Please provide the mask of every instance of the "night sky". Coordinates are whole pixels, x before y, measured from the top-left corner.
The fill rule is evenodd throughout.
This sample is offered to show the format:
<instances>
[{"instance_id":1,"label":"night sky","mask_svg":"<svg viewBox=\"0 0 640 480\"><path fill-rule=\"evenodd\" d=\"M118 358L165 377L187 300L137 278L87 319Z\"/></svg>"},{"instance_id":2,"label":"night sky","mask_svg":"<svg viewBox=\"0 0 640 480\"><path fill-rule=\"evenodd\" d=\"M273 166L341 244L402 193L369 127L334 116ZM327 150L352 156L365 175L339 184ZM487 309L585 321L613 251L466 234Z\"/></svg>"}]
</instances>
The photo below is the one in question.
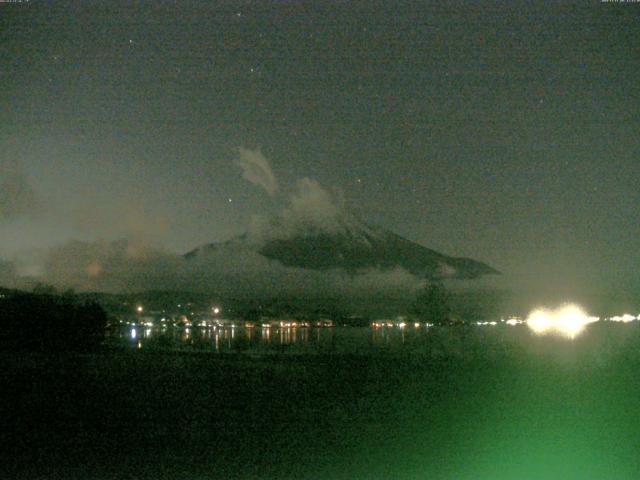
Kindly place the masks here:
<instances>
[{"instance_id":1,"label":"night sky","mask_svg":"<svg viewBox=\"0 0 640 480\"><path fill-rule=\"evenodd\" d=\"M591 288L640 288L640 79L640 4L582 1L578 7L547 2L401 2L371 1L354 4L321 2L47 2L0 3L0 259L23 259L75 239L89 241L134 238L180 254L206 242L225 240L246 230L253 215L280 212L300 178L314 179L360 217L443 253L483 260L508 275L547 285L571 284ZM269 185L247 181L239 164L240 148L252 155L260 149L274 174Z\"/></svg>"}]
</instances>

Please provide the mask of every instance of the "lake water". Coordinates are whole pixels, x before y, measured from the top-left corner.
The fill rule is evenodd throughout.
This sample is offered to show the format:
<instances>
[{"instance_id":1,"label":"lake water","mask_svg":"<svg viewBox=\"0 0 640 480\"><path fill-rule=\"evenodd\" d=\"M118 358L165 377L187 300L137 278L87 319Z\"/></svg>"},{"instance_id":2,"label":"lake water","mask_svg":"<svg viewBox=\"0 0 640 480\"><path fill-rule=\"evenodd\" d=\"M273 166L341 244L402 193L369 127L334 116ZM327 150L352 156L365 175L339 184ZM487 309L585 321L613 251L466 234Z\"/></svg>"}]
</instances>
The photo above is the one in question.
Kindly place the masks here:
<instances>
[{"instance_id":1,"label":"lake water","mask_svg":"<svg viewBox=\"0 0 640 480\"><path fill-rule=\"evenodd\" d=\"M347 354L366 354L380 352L420 351L433 346L434 340L449 337L452 333L451 329L420 326L372 328L368 327L255 327L251 328L233 327L200 328L126 326L119 328L111 334L109 341L113 344L130 348L152 350L206 351L220 353L242 352L251 353L290 353L303 354L324 353ZM463 336L485 337L488 332L474 327L464 328Z\"/></svg>"},{"instance_id":2,"label":"lake water","mask_svg":"<svg viewBox=\"0 0 640 480\"><path fill-rule=\"evenodd\" d=\"M581 480L640 479L640 323L626 323L600 322L590 324L576 337L534 334L526 325L494 325L459 327L323 328L164 328L127 326L111 333L108 343L122 347L95 354L0 355L0 386L3 391L0 478L115 478L274 479L401 479ZM205 355L180 352L212 352Z\"/></svg>"},{"instance_id":3,"label":"lake water","mask_svg":"<svg viewBox=\"0 0 640 480\"><path fill-rule=\"evenodd\" d=\"M625 324L601 322L590 325L575 338L571 339L556 335L539 335L533 332L525 325L508 325L500 322L496 325L440 327L415 326L411 324L404 327L307 327L303 328L279 327L224 327L208 328L196 327L186 328L171 326L156 327L134 326L122 326L111 332L107 342L111 345L134 350L157 351L192 351L222 353L272 354L358 354L365 355L381 353L438 357L443 356L455 356L468 357L478 354L484 356L519 349L532 354L559 354L579 350L592 355L605 355L612 350L635 340L640 332L640 324L636 322Z\"/></svg>"}]
</instances>

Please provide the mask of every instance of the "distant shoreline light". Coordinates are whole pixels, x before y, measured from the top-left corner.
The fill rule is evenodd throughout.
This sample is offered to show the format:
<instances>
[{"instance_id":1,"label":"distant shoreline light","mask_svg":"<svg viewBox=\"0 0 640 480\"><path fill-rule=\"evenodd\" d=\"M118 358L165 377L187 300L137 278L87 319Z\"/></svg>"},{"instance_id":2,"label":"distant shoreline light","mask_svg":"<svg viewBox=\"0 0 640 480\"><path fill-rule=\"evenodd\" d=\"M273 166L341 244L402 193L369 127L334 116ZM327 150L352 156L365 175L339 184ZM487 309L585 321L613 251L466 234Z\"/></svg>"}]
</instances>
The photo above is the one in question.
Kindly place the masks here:
<instances>
[{"instance_id":1,"label":"distant shoreline light","mask_svg":"<svg viewBox=\"0 0 640 480\"><path fill-rule=\"evenodd\" d=\"M627 323L636 320L640 320L640 314L636 317L632 315L628 314L622 314L624 315L611 317L608 320L610 321Z\"/></svg>"},{"instance_id":2,"label":"distant shoreline light","mask_svg":"<svg viewBox=\"0 0 640 480\"><path fill-rule=\"evenodd\" d=\"M550 334L557 334L572 339L581 333L588 324L599 321L599 317L594 317L587 315L581 307L575 304L566 304L554 310L544 309L542 308L533 310L529 315L526 321L529 328L535 333L539 335Z\"/></svg>"}]
</instances>

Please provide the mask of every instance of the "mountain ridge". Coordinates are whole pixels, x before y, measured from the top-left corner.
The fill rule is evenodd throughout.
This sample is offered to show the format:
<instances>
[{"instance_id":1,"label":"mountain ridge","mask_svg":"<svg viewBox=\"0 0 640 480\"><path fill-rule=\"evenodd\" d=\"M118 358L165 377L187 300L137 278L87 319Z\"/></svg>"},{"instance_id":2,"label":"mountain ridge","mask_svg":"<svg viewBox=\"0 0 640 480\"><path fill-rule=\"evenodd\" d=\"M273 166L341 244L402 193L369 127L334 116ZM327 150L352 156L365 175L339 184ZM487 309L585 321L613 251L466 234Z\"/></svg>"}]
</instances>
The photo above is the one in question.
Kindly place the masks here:
<instances>
[{"instance_id":1,"label":"mountain ridge","mask_svg":"<svg viewBox=\"0 0 640 480\"><path fill-rule=\"evenodd\" d=\"M340 217L333 225L331 229L321 228L314 224L298 225L294 230L281 228L282 222L277 220L271 222L269 233L255 237L247 233L223 242L205 244L185 254L184 257L189 260L223 248L232 251L252 250L269 259L276 261L285 266L321 271L335 269L341 269L351 274L356 274L373 269L390 270L401 268L412 274L432 279L456 278L461 279L471 279L490 274L499 274L500 272L487 264L470 258L449 256L428 248L381 227L372 226L353 218Z\"/></svg>"}]
</instances>

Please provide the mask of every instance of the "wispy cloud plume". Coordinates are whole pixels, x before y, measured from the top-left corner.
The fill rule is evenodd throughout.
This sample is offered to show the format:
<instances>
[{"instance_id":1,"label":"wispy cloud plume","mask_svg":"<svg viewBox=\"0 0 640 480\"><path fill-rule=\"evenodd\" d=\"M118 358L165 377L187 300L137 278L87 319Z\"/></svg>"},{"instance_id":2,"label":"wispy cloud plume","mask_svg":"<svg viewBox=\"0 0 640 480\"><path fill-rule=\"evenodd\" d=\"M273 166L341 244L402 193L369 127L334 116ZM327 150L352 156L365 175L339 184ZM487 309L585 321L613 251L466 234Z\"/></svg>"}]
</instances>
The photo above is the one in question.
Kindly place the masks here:
<instances>
[{"instance_id":1,"label":"wispy cloud plume","mask_svg":"<svg viewBox=\"0 0 640 480\"><path fill-rule=\"evenodd\" d=\"M334 200L331 194L316 181L305 177L297 182L295 191L290 197L289 206L284 209L282 215L285 223L295 228L308 226L312 226L325 231L333 231L336 225L336 219L340 211L339 207Z\"/></svg>"},{"instance_id":2,"label":"wispy cloud plume","mask_svg":"<svg viewBox=\"0 0 640 480\"><path fill-rule=\"evenodd\" d=\"M264 189L270 196L274 196L278 190L278 184L268 161L260 150L252 150L241 147L239 149L239 157L234 163L243 169L243 178L251 183Z\"/></svg>"},{"instance_id":3,"label":"wispy cloud plume","mask_svg":"<svg viewBox=\"0 0 640 480\"><path fill-rule=\"evenodd\" d=\"M338 233L344 226L344 221L348 215L344 208L343 202L338 200L332 193L315 180L305 177L296 182L283 207L278 214L272 216L254 215L248 228L249 240L255 244L274 239L284 239L313 232Z\"/></svg>"}]
</instances>

